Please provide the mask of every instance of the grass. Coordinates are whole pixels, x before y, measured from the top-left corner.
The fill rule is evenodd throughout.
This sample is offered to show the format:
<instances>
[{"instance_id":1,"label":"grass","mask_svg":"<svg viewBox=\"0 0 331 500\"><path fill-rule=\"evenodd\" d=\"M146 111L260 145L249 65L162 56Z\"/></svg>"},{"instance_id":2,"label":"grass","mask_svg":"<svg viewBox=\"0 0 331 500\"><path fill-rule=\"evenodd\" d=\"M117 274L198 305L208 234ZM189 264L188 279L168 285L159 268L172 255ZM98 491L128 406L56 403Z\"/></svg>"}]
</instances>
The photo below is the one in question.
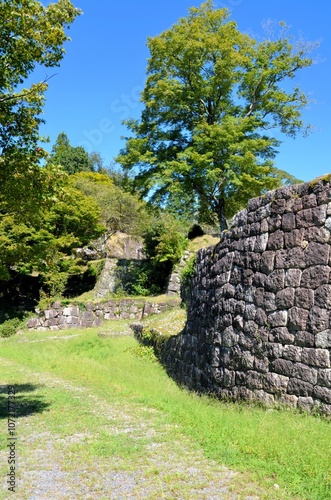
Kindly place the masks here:
<instances>
[{"instance_id":1,"label":"grass","mask_svg":"<svg viewBox=\"0 0 331 500\"><path fill-rule=\"evenodd\" d=\"M138 465L144 471L144 480L160 485L157 498L162 498L162 488L167 488L177 494L163 498L208 498L199 493L194 496L183 478L186 469L171 470L166 464L175 450L181 450L173 464L202 453L205 458L201 458L207 482L216 475L218 464L223 464L240 473L231 481L236 494L246 494L252 484L261 498L283 499L290 498L322 500L331 498L330 476L331 468L331 423L322 418L289 410L264 409L260 407L219 402L211 398L198 396L178 387L166 374L163 368L149 356L143 357L135 355L136 341L132 336L119 336L100 338L98 329L54 333L51 339L49 332L20 335L0 341L1 383L32 384L33 390L19 395L24 406L27 396L31 407L36 409L29 417L22 415L19 429L25 440L34 443L34 434L41 429L53 439L54 445L53 455L61 462L61 469L70 472L83 465L87 471L96 460L101 474L111 465L115 470L133 472ZM150 326L161 329L179 319L173 310L155 319L157 326L149 319ZM31 465L38 455L35 444L22 450L24 460ZM159 462L153 463L154 447L163 451L164 471ZM66 440L65 461L61 456L63 445L61 438ZM54 459L48 461L46 452L45 466L54 467ZM96 495L103 499L102 494L94 484ZM4 437L0 440L0 448L5 446ZM28 427L29 420L34 422L33 429ZM112 330L108 322L107 329Z\"/></svg>"}]
</instances>

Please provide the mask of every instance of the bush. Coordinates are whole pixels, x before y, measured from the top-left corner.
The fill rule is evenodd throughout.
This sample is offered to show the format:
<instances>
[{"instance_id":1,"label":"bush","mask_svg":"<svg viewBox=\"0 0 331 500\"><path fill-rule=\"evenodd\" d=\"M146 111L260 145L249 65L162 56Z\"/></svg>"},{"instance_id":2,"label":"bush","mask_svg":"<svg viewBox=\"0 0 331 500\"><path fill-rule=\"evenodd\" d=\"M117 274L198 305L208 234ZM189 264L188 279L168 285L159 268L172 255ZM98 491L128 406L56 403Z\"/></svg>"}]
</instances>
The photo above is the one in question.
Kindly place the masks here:
<instances>
[{"instance_id":1,"label":"bush","mask_svg":"<svg viewBox=\"0 0 331 500\"><path fill-rule=\"evenodd\" d=\"M0 337L5 338L11 337L12 336L16 334L17 330L21 323L19 319L18 318L14 318L4 322L4 323L0 325Z\"/></svg>"}]
</instances>

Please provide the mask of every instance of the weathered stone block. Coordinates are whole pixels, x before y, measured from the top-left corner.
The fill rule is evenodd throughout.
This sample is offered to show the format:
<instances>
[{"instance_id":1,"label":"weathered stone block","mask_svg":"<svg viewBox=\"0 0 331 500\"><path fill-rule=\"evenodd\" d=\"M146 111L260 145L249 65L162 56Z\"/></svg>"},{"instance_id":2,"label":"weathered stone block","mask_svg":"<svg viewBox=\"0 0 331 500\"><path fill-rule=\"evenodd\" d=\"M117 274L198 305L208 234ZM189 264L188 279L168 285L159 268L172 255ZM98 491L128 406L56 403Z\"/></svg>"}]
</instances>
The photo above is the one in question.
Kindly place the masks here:
<instances>
[{"instance_id":1,"label":"weathered stone block","mask_svg":"<svg viewBox=\"0 0 331 500\"><path fill-rule=\"evenodd\" d=\"M266 274L269 274L274 270L275 252L271 251L265 251L262 256L260 264L260 271Z\"/></svg>"},{"instance_id":2,"label":"weathered stone block","mask_svg":"<svg viewBox=\"0 0 331 500\"><path fill-rule=\"evenodd\" d=\"M275 311L277 307L276 306L275 294L271 292L265 292L264 295L264 303L263 305L266 312L268 312Z\"/></svg>"},{"instance_id":3,"label":"weathered stone block","mask_svg":"<svg viewBox=\"0 0 331 500\"><path fill-rule=\"evenodd\" d=\"M318 372L317 384L321 386L325 386L326 387L331 388L331 369L319 369Z\"/></svg>"},{"instance_id":4,"label":"weathered stone block","mask_svg":"<svg viewBox=\"0 0 331 500\"><path fill-rule=\"evenodd\" d=\"M315 338L314 334L311 333L306 331L297 331L299 332L295 332L295 343L297 346L308 347L314 347L315 345Z\"/></svg>"},{"instance_id":5,"label":"weathered stone block","mask_svg":"<svg viewBox=\"0 0 331 500\"><path fill-rule=\"evenodd\" d=\"M331 309L331 285L327 284L324 284L317 288L315 292L315 305L319 307L327 309Z\"/></svg>"},{"instance_id":6,"label":"weathered stone block","mask_svg":"<svg viewBox=\"0 0 331 500\"><path fill-rule=\"evenodd\" d=\"M262 389L263 387L263 374L253 371L248 371L247 376L246 383L248 388L251 389Z\"/></svg>"},{"instance_id":7,"label":"weathered stone block","mask_svg":"<svg viewBox=\"0 0 331 500\"><path fill-rule=\"evenodd\" d=\"M266 251L269 236L268 233L264 233L262 234L261 234L256 237L255 250L257 252L262 252Z\"/></svg>"},{"instance_id":8,"label":"weathered stone block","mask_svg":"<svg viewBox=\"0 0 331 500\"><path fill-rule=\"evenodd\" d=\"M285 327L278 327L270 330L269 339L270 342L272 342L284 344L293 344L295 339L295 336L289 332L289 330Z\"/></svg>"},{"instance_id":9,"label":"weathered stone block","mask_svg":"<svg viewBox=\"0 0 331 500\"><path fill-rule=\"evenodd\" d=\"M289 308L288 317L288 328L292 331L298 331L305 330L307 325L308 317L309 312L306 310L302 308L295 306L290 309Z\"/></svg>"},{"instance_id":10,"label":"weathered stone block","mask_svg":"<svg viewBox=\"0 0 331 500\"><path fill-rule=\"evenodd\" d=\"M330 368L330 354L327 350L323 349L303 348L302 357L302 363L322 368Z\"/></svg>"},{"instance_id":11,"label":"weathered stone block","mask_svg":"<svg viewBox=\"0 0 331 500\"><path fill-rule=\"evenodd\" d=\"M295 293L295 305L302 308L310 310L313 307L314 303L314 291L310 289L306 288L298 288Z\"/></svg>"},{"instance_id":12,"label":"weathered stone block","mask_svg":"<svg viewBox=\"0 0 331 500\"><path fill-rule=\"evenodd\" d=\"M282 310L278 310L268 315L267 322L269 324L270 328L281 327L285 327L287 324L288 316L287 311Z\"/></svg>"},{"instance_id":13,"label":"weathered stone block","mask_svg":"<svg viewBox=\"0 0 331 500\"><path fill-rule=\"evenodd\" d=\"M306 261L307 266L323 265L327 265L329 260L330 248L328 244L323 244L314 242L310 242L304 251L304 257Z\"/></svg>"},{"instance_id":14,"label":"weathered stone block","mask_svg":"<svg viewBox=\"0 0 331 500\"><path fill-rule=\"evenodd\" d=\"M330 349L331 347L331 330L327 329L316 334L315 337L315 344L317 348L321 348Z\"/></svg>"},{"instance_id":15,"label":"weathered stone block","mask_svg":"<svg viewBox=\"0 0 331 500\"><path fill-rule=\"evenodd\" d=\"M313 392L313 385L297 378L291 378L288 383L287 391L289 394L293 394L297 396L309 397L312 396Z\"/></svg>"},{"instance_id":16,"label":"weathered stone block","mask_svg":"<svg viewBox=\"0 0 331 500\"><path fill-rule=\"evenodd\" d=\"M293 364L291 361L279 358L272 362L271 367L271 371L285 376L289 378L292 374L293 368Z\"/></svg>"},{"instance_id":17,"label":"weathered stone block","mask_svg":"<svg viewBox=\"0 0 331 500\"><path fill-rule=\"evenodd\" d=\"M306 262L304 252L302 248L295 247L297 248L290 248L286 250L281 250L276 253L275 268L282 268L286 269L295 268L300 268L302 269L306 267Z\"/></svg>"},{"instance_id":18,"label":"weathered stone block","mask_svg":"<svg viewBox=\"0 0 331 500\"><path fill-rule=\"evenodd\" d=\"M274 215L267 218L268 230L269 233L271 233L281 228L282 221L282 217L279 215Z\"/></svg>"},{"instance_id":19,"label":"weathered stone block","mask_svg":"<svg viewBox=\"0 0 331 500\"><path fill-rule=\"evenodd\" d=\"M314 385L317 383L317 376L318 372L317 370L306 365L301 363L296 363L293 368L293 372L292 373L294 378L297 378L304 381Z\"/></svg>"},{"instance_id":20,"label":"weathered stone block","mask_svg":"<svg viewBox=\"0 0 331 500\"><path fill-rule=\"evenodd\" d=\"M319 386L315 386L314 389L314 397L319 399L329 404L331 404L331 389L324 387Z\"/></svg>"},{"instance_id":21,"label":"weathered stone block","mask_svg":"<svg viewBox=\"0 0 331 500\"><path fill-rule=\"evenodd\" d=\"M313 227L313 226L304 230L304 239L308 241L308 242L313 241L321 243L325 243L329 242L330 238L330 231L324 227Z\"/></svg>"},{"instance_id":22,"label":"weathered stone block","mask_svg":"<svg viewBox=\"0 0 331 500\"><path fill-rule=\"evenodd\" d=\"M296 228L296 221L295 214L293 213L285 213L282 218L282 230L285 231L291 231Z\"/></svg>"},{"instance_id":23,"label":"weathered stone block","mask_svg":"<svg viewBox=\"0 0 331 500\"><path fill-rule=\"evenodd\" d=\"M302 205L304 209L313 208L317 206L316 194L310 194L302 197Z\"/></svg>"},{"instance_id":24,"label":"weathered stone block","mask_svg":"<svg viewBox=\"0 0 331 500\"><path fill-rule=\"evenodd\" d=\"M305 230L303 229L295 229L292 231L284 233L284 245L285 249L287 249L297 247L301 247L302 243L304 239Z\"/></svg>"},{"instance_id":25,"label":"weathered stone block","mask_svg":"<svg viewBox=\"0 0 331 500\"><path fill-rule=\"evenodd\" d=\"M328 310L324 309L315 306L311 308L309 313L308 328L312 333L315 333L323 331L329 328L330 318L330 313Z\"/></svg>"},{"instance_id":26,"label":"weathered stone block","mask_svg":"<svg viewBox=\"0 0 331 500\"><path fill-rule=\"evenodd\" d=\"M282 199L277 199L271 202L270 207L270 213L271 215L276 214L282 214L285 212L286 206L286 200L281 198Z\"/></svg>"},{"instance_id":27,"label":"weathered stone block","mask_svg":"<svg viewBox=\"0 0 331 500\"><path fill-rule=\"evenodd\" d=\"M264 374L263 377L263 389L273 394L279 394L284 393L287 391L287 387L289 379L288 377L278 374L274 373L270 372L272 373Z\"/></svg>"},{"instance_id":28,"label":"weathered stone block","mask_svg":"<svg viewBox=\"0 0 331 500\"><path fill-rule=\"evenodd\" d=\"M282 356L285 359L295 362L300 362L302 358L302 347L301 347L294 345L284 345Z\"/></svg>"},{"instance_id":29,"label":"weathered stone block","mask_svg":"<svg viewBox=\"0 0 331 500\"><path fill-rule=\"evenodd\" d=\"M284 247L284 235L283 231L279 230L277 230L273 233L269 234L269 236L267 244L267 248L269 251L283 249Z\"/></svg>"},{"instance_id":30,"label":"weathered stone block","mask_svg":"<svg viewBox=\"0 0 331 500\"><path fill-rule=\"evenodd\" d=\"M285 278L285 286L292 287L298 287L300 284L302 273L302 271L298 269L289 269L286 271Z\"/></svg>"},{"instance_id":31,"label":"weathered stone block","mask_svg":"<svg viewBox=\"0 0 331 500\"><path fill-rule=\"evenodd\" d=\"M276 305L278 309L288 309L294 306L294 301L295 289L290 287L279 291L276 295ZM278 325L281 326L283 325Z\"/></svg>"},{"instance_id":32,"label":"weathered stone block","mask_svg":"<svg viewBox=\"0 0 331 500\"><path fill-rule=\"evenodd\" d=\"M265 287L268 291L275 293L284 288L285 280L285 271L282 269L278 269L269 274L266 280Z\"/></svg>"}]
</instances>

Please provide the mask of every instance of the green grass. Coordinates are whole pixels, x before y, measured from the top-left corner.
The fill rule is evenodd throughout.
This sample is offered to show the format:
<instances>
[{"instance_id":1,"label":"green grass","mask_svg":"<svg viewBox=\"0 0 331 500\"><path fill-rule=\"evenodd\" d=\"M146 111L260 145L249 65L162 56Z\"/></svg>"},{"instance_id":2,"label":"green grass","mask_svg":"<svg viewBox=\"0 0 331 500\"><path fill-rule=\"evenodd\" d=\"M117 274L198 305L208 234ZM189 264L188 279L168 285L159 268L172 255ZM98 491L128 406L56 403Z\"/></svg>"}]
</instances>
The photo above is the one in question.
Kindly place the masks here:
<instances>
[{"instance_id":1,"label":"green grass","mask_svg":"<svg viewBox=\"0 0 331 500\"><path fill-rule=\"evenodd\" d=\"M6 384L26 381L26 374L36 372L42 374L43 385L33 392L40 402L51 394L52 411L45 410L37 416L39 424L45 426L52 435L67 435L74 421L76 434L83 433L82 441L70 443L69 452L90 464L94 456L103 459L118 455L125 460L139 460L144 455L146 442L144 432L138 441L130 435L109 435L109 421L103 414L91 415L93 403L79 399L80 392L67 394L62 388L52 387L51 377L56 376L77 387L83 388L103 400L123 408L129 405L136 410L138 428L140 422L153 420L153 425L161 435L168 424L173 427L168 439L190 440L207 458L244 473L245 480L253 482L260 487L260 498L293 498L323 500L331 498L330 476L331 468L331 423L322 418L287 410L265 409L260 407L220 402L210 398L198 396L179 388L166 374L163 368L148 356L136 356L137 342L130 336L98 337L101 328L66 332L67 339L63 339L63 332L58 334L63 340L48 339L50 332L26 334L26 339L35 340L37 336L42 342L22 342L23 335L0 341L0 357L8 361ZM87 430L92 428L97 431L91 438ZM6 368L2 366L0 371L5 372ZM80 417L77 421L78 410Z\"/></svg>"}]
</instances>

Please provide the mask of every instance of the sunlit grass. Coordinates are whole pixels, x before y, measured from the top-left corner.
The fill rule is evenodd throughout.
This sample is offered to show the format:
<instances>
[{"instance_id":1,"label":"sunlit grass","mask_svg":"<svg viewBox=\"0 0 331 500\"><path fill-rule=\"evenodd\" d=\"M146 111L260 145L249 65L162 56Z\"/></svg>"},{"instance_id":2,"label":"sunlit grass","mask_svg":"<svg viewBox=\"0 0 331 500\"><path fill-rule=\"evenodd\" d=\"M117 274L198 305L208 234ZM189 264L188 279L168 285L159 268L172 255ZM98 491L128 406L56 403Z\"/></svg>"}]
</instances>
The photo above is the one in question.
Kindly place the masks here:
<instances>
[{"instance_id":1,"label":"sunlit grass","mask_svg":"<svg viewBox=\"0 0 331 500\"><path fill-rule=\"evenodd\" d=\"M273 494L268 498L296 498L321 500L331 498L330 480L331 462L330 444L331 440L331 424L322 418L287 410L264 409L253 405L225 403L206 397L201 397L178 387L167 375L164 369L157 363L135 355L134 347L138 345L132 336L98 337L99 328L89 330L73 330L67 333L67 338L56 341L46 338L50 332L39 333L39 339L45 342L19 342L19 336L0 342L0 356L41 372L50 372L67 380L93 390L96 395L123 405L128 403L158 410L153 417L160 429L168 422L177 424L180 432L192 438L198 447L202 448L207 456L236 470L249 472L252 479L268 488ZM106 441L101 436L89 444L91 453L106 456L120 450L123 456L141 452L142 448L128 437L115 437L100 447L98 443ZM74 412L74 400L68 399L61 400L60 394L56 403L59 409L58 420L53 421L54 431L60 432L63 419L62 406L66 415ZM166 315L157 319L159 327L166 323ZM75 446L82 451L85 445L80 443ZM274 484L279 485L281 494L274 489ZM83 419L90 418L87 412ZM30 339L36 339L35 332ZM102 418L98 424L104 425Z\"/></svg>"}]
</instances>

